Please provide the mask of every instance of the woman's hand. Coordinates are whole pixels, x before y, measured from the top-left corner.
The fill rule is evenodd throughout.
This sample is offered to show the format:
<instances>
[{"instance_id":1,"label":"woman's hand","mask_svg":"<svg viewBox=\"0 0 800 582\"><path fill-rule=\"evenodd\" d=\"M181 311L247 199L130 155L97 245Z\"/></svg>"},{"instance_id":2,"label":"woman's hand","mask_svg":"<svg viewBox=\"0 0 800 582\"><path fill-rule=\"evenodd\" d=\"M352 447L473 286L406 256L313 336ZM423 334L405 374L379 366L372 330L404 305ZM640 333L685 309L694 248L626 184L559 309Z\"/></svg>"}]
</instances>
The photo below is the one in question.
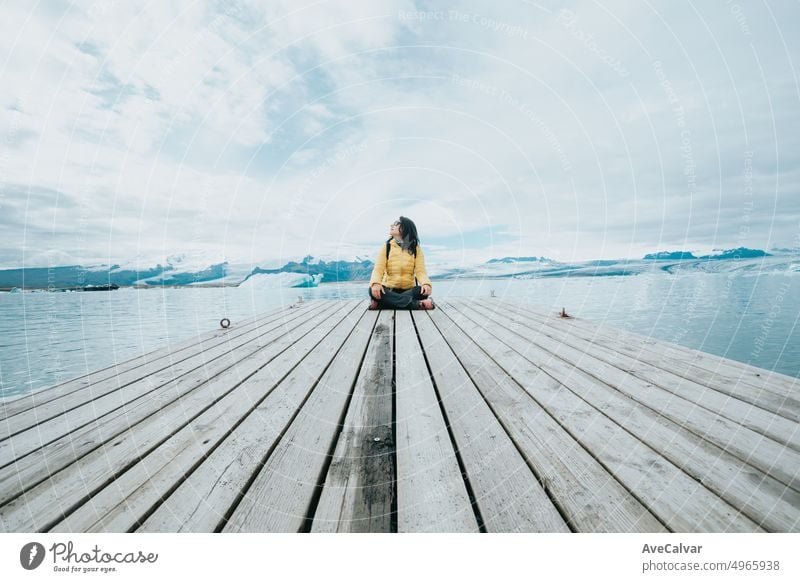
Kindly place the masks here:
<instances>
[{"instance_id":1,"label":"woman's hand","mask_svg":"<svg viewBox=\"0 0 800 582\"><path fill-rule=\"evenodd\" d=\"M384 287L380 283L376 283L371 286L371 294L375 300L380 300L381 296L385 291Z\"/></svg>"},{"instance_id":2,"label":"woman's hand","mask_svg":"<svg viewBox=\"0 0 800 582\"><path fill-rule=\"evenodd\" d=\"M424 284L421 291L423 295L427 296L431 296L432 289L431 285L427 284Z\"/></svg>"}]
</instances>

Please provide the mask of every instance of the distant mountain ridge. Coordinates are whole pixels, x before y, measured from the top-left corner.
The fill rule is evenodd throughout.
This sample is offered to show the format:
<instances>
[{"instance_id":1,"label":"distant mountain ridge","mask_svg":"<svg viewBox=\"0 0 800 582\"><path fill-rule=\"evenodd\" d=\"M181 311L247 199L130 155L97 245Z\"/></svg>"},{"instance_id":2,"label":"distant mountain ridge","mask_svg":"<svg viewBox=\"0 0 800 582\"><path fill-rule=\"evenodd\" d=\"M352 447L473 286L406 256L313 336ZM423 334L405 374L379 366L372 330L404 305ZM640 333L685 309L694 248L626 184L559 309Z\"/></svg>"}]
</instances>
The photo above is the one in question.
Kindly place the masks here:
<instances>
[{"instance_id":1,"label":"distant mountain ridge","mask_svg":"<svg viewBox=\"0 0 800 582\"><path fill-rule=\"evenodd\" d=\"M319 282L368 281L374 266L374 261L360 257L350 260L327 261L308 255L298 261L289 261L279 267L269 268L256 264L232 264L224 260L204 267L202 259L189 260L185 254L168 257L166 263L140 269L130 266L111 265L87 266L78 265L38 268L0 270L0 289L20 288L29 289L56 289L115 284L121 286L236 286L246 282L273 278L290 287L316 286ZM569 263L563 263L544 257L528 256L493 258L479 265L447 269L442 267L432 274L432 280L447 280L465 278L486 278L491 279L514 278L623 276L654 272L676 273L688 270L716 272L730 262L730 268L749 269L763 268L756 259L772 259L771 268L794 272L800 270L796 257L800 256L800 249L772 249L780 253L776 255L761 250L741 247L698 256L689 251L664 251L648 254L641 259L597 260ZM280 274L293 274L298 276L289 278Z\"/></svg>"},{"instance_id":2,"label":"distant mountain ridge","mask_svg":"<svg viewBox=\"0 0 800 582\"><path fill-rule=\"evenodd\" d=\"M697 259L692 252L676 251L662 251L660 252L651 254L647 254L642 258L645 260L680 260Z\"/></svg>"},{"instance_id":3,"label":"distant mountain ridge","mask_svg":"<svg viewBox=\"0 0 800 582\"><path fill-rule=\"evenodd\" d=\"M762 250L743 247L738 247L740 248L724 250L716 254L711 254L696 256L691 252L683 251L664 251L645 255L643 260L721 260L766 257L773 255Z\"/></svg>"}]
</instances>

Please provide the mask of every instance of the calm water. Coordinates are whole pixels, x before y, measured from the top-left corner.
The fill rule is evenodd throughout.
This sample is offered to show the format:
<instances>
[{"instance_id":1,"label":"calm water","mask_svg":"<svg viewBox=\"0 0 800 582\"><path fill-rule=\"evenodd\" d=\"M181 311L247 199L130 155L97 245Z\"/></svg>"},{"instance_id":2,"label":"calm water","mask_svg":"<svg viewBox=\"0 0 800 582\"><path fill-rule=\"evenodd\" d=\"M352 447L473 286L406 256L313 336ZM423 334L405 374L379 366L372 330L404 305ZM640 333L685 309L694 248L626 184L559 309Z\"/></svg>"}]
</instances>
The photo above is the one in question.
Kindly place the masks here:
<instances>
[{"instance_id":1,"label":"calm water","mask_svg":"<svg viewBox=\"0 0 800 582\"><path fill-rule=\"evenodd\" d=\"M694 273L677 275L656 274L621 277L566 278L530 280L504 280L436 281L434 298L452 296L489 297L492 289L497 297L511 298L533 308L556 311L564 306L570 314L694 348L800 378L800 274L783 273L755 275ZM322 298L365 298L365 283L326 284L317 288L261 290L232 288L203 289L199 288L130 290L88 293L0 293L0 396L17 395L91 372L215 328L223 316L238 321L294 302L300 295L306 300Z\"/></svg>"}]
</instances>

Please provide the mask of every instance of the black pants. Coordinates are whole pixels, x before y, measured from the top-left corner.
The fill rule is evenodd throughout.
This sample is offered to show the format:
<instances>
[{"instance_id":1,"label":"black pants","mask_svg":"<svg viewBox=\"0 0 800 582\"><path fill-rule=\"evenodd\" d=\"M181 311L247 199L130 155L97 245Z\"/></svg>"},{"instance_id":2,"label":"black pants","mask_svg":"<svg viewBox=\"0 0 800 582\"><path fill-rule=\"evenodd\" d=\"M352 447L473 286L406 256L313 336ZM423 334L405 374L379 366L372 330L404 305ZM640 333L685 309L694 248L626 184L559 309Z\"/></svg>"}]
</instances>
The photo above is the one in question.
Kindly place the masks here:
<instances>
[{"instance_id":1,"label":"black pants","mask_svg":"<svg viewBox=\"0 0 800 582\"><path fill-rule=\"evenodd\" d=\"M418 301L426 299L428 295L423 295L421 286L416 286L409 289L402 289L385 287L385 291L378 302L379 309L418 309ZM374 299L371 292L371 287L368 292L371 299Z\"/></svg>"}]
</instances>

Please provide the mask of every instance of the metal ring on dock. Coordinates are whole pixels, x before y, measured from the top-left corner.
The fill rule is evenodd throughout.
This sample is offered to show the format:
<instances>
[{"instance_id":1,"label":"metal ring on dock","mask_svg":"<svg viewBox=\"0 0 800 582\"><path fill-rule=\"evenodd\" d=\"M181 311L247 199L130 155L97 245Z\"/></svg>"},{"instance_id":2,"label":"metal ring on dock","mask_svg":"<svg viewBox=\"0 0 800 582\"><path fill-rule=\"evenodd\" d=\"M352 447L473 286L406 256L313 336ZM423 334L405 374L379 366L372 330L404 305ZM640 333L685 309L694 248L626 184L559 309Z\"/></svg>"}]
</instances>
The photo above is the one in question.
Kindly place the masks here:
<instances>
[{"instance_id":1,"label":"metal ring on dock","mask_svg":"<svg viewBox=\"0 0 800 582\"><path fill-rule=\"evenodd\" d=\"M220 326L224 329L226 329L230 327L231 323L231 321L227 318L223 318L220 322Z\"/></svg>"}]
</instances>

